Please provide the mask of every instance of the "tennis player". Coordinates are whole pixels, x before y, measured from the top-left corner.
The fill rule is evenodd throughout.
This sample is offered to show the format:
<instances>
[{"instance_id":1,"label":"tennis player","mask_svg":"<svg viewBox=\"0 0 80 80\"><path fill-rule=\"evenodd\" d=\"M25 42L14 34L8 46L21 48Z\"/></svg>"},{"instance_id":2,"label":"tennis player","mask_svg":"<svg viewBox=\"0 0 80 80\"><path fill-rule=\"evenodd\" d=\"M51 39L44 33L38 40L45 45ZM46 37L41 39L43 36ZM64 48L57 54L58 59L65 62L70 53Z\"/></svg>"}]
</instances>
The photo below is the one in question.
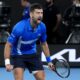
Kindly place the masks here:
<instances>
[{"instance_id":1,"label":"tennis player","mask_svg":"<svg viewBox=\"0 0 80 80\"><path fill-rule=\"evenodd\" d=\"M23 75L25 68L29 68L27 69L31 72L29 73L33 73L34 77L35 75L36 80L45 80L45 76L44 71L42 64L42 63L39 58L40 57L37 52L36 47L36 41L39 40L40 40L40 43L42 47L42 49L46 56L46 59L50 68L54 68L54 66L51 61L50 56L50 54L47 42L46 41L47 36L46 35L46 28L45 24L41 21L43 17L43 9L40 4L34 3L36 4L32 4L30 8L30 17L29 19L25 19L20 21L14 26L11 34L8 38L7 42L6 42L4 51L5 65L7 71L11 71L13 68L13 72L14 74L15 80L23 80Z\"/></svg>"}]
</instances>

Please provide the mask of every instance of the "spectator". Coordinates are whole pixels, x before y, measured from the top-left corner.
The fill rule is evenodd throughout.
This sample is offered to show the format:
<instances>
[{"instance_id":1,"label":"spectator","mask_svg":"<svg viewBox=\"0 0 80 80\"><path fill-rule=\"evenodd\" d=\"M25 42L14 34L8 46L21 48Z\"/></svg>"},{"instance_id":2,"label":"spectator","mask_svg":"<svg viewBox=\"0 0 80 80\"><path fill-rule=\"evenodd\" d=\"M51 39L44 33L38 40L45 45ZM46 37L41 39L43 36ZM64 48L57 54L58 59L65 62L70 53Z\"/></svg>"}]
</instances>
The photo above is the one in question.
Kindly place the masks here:
<instances>
[{"instance_id":1,"label":"spectator","mask_svg":"<svg viewBox=\"0 0 80 80\"><path fill-rule=\"evenodd\" d=\"M51 44L54 43L58 43L59 41L60 35L58 33L58 29L61 19L61 15L59 10L56 5L55 5L53 0L46 0L46 2L44 10L44 15L43 22L46 24L47 28L47 36L48 34L47 42Z\"/></svg>"},{"instance_id":2,"label":"spectator","mask_svg":"<svg viewBox=\"0 0 80 80\"><path fill-rule=\"evenodd\" d=\"M29 13L30 3L28 0L21 0L21 4L24 8L23 12L22 16L23 14L23 19L28 18L30 17Z\"/></svg>"}]
</instances>

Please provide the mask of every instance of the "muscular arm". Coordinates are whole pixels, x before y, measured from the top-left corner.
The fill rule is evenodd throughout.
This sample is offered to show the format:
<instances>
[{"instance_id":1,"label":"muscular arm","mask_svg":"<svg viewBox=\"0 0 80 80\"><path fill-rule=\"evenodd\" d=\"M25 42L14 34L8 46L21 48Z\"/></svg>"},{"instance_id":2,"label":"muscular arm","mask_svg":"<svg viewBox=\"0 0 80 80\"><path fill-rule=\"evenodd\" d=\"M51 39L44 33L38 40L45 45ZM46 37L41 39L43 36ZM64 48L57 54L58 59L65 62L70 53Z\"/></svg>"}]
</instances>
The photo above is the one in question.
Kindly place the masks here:
<instances>
[{"instance_id":1,"label":"muscular arm","mask_svg":"<svg viewBox=\"0 0 80 80\"><path fill-rule=\"evenodd\" d=\"M11 44L7 42L5 45L4 52L4 58L6 59L10 59L10 54L11 48Z\"/></svg>"},{"instance_id":2,"label":"muscular arm","mask_svg":"<svg viewBox=\"0 0 80 80\"><path fill-rule=\"evenodd\" d=\"M53 70L55 70L54 64L52 62L50 58L50 53L49 48L47 42L43 42L45 43L41 43L42 48L44 53L46 57L47 63L48 61L48 66Z\"/></svg>"},{"instance_id":3,"label":"muscular arm","mask_svg":"<svg viewBox=\"0 0 80 80\"><path fill-rule=\"evenodd\" d=\"M43 42L45 43L41 43L42 49L46 57L49 57L50 55L49 47L48 46L47 42Z\"/></svg>"},{"instance_id":4,"label":"muscular arm","mask_svg":"<svg viewBox=\"0 0 80 80\"><path fill-rule=\"evenodd\" d=\"M4 52L5 65L7 71L11 71L13 68L13 67L10 63L10 54L11 48L11 44L7 42L5 45Z\"/></svg>"}]
</instances>

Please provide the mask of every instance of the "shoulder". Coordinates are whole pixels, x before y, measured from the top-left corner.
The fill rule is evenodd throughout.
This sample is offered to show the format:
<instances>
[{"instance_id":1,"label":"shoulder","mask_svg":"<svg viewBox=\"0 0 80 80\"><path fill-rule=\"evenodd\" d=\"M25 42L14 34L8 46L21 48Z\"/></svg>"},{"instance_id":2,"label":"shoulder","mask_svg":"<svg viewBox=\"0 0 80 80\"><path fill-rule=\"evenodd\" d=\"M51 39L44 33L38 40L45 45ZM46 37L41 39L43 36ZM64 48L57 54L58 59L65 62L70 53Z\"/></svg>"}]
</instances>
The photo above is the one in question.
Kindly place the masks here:
<instances>
[{"instance_id":1,"label":"shoulder","mask_svg":"<svg viewBox=\"0 0 80 80\"><path fill-rule=\"evenodd\" d=\"M40 25L43 29L44 28L47 26L43 23L45 22L41 22Z\"/></svg>"},{"instance_id":2,"label":"shoulder","mask_svg":"<svg viewBox=\"0 0 80 80\"><path fill-rule=\"evenodd\" d=\"M22 20L18 22L13 26L13 31L15 31L19 32L23 31L25 25L25 21L23 20Z\"/></svg>"},{"instance_id":3,"label":"shoulder","mask_svg":"<svg viewBox=\"0 0 80 80\"><path fill-rule=\"evenodd\" d=\"M24 24L24 20L22 20L18 22L13 26L19 26Z\"/></svg>"},{"instance_id":4,"label":"shoulder","mask_svg":"<svg viewBox=\"0 0 80 80\"><path fill-rule=\"evenodd\" d=\"M42 32L46 31L46 26L42 21L40 24L40 28Z\"/></svg>"}]
</instances>

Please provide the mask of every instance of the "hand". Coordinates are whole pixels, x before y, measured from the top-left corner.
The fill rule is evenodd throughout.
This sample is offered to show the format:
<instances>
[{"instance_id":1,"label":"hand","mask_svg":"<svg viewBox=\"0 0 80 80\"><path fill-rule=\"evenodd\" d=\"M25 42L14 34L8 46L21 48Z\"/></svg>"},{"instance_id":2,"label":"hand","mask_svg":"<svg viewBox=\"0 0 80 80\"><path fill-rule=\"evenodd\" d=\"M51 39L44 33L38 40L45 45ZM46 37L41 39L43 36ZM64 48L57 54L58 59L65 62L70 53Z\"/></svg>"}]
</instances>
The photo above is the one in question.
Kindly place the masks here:
<instances>
[{"instance_id":1,"label":"hand","mask_svg":"<svg viewBox=\"0 0 80 80\"><path fill-rule=\"evenodd\" d=\"M51 62L49 62L48 65L51 70L55 70L55 67L53 63Z\"/></svg>"},{"instance_id":2,"label":"hand","mask_svg":"<svg viewBox=\"0 0 80 80\"><path fill-rule=\"evenodd\" d=\"M14 67L10 64L7 64L6 66L6 70L10 72L13 68Z\"/></svg>"}]
</instances>

